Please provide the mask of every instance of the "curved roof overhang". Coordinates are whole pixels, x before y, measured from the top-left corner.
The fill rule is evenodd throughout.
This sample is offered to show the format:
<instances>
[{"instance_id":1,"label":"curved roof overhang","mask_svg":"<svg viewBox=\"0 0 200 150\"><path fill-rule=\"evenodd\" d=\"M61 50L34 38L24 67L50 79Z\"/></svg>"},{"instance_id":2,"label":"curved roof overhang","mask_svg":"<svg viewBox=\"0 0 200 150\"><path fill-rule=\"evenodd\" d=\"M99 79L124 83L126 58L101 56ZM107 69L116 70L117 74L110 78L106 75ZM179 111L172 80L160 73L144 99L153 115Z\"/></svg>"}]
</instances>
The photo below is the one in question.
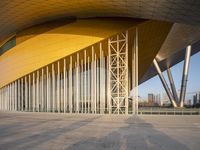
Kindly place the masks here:
<instances>
[{"instance_id":1,"label":"curved roof overhang","mask_svg":"<svg viewBox=\"0 0 200 150\"><path fill-rule=\"evenodd\" d=\"M28 27L45 22L61 18L79 18L102 17L126 17L147 19L156 20L187 24L196 25L200 25L200 1L196 0L196 1L189 0L185 1L166 0L162 1L154 0L128 0L124 1L114 0L110 1L106 0L52 0L45 1L31 0L2 0L0 3L0 41L1 42L11 35Z\"/></svg>"},{"instance_id":2,"label":"curved roof overhang","mask_svg":"<svg viewBox=\"0 0 200 150\"><path fill-rule=\"evenodd\" d=\"M169 34L167 38L163 44L157 56L160 62L162 69L164 70L168 67L174 65L182 60L183 60L183 50L187 44L194 44L192 54L196 53L199 48L199 35L197 31L194 37L195 30L199 31L198 27L200 24L200 1L193 1L189 0L185 1L163 0L165 1L149 0L130 0L124 1L114 0L110 1L106 0L97 0L93 1L89 0L75 0L71 1L59 0L38 1L32 0L15 0L9 1L3 0L0 4L0 43L2 43L14 34L28 27L32 26L49 21L55 20L61 18L85 18L108 17L121 17L140 18L145 19L166 21L176 23L172 28L171 33L175 28L177 32ZM140 82L142 82L157 74L151 66L150 68L141 80ZM188 25L192 32L188 31L187 34L184 34ZM174 39L174 37L178 37L176 33L180 33L181 39ZM178 40L179 45L175 44Z\"/></svg>"}]
</instances>

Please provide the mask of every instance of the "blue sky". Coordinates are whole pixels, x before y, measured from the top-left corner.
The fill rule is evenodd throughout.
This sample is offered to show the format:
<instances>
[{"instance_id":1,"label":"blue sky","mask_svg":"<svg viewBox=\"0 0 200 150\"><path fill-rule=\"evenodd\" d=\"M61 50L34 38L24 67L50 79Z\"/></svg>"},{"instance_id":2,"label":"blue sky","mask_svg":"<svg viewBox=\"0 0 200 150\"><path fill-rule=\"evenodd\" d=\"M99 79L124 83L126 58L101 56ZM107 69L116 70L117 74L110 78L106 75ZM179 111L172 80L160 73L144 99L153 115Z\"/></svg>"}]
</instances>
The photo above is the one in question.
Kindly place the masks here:
<instances>
[{"instance_id":1,"label":"blue sky","mask_svg":"<svg viewBox=\"0 0 200 150\"><path fill-rule=\"evenodd\" d=\"M186 98L188 99L193 97L191 96L195 95L190 92L193 92L200 91L200 52L196 54L192 56L191 56L189 69L189 73L187 87L187 93ZM157 94L161 93L161 94L165 92L160 80L158 76L156 76L145 82L139 86L139 96L146 99L148 94L148 93L152 93ZM183 67L183 63L184 63L183 61L179 63L171 68L171 70L173 77L175 83L176 89L180 89L181 85L182 75ZM168 82L167 74L165 70L163 73L166 80ZM168 84L169 86L169 83Z\"/></svg>"}]
</instances>

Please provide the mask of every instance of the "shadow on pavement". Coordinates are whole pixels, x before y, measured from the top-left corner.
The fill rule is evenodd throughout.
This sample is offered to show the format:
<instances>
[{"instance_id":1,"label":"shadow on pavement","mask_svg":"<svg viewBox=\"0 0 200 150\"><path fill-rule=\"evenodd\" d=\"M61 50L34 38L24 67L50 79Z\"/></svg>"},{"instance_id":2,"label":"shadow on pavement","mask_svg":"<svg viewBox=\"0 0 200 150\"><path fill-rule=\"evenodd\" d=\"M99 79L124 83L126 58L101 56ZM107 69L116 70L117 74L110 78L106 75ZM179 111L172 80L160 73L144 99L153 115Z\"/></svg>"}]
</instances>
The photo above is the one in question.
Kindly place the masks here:
<instances>
[{"instance_id":1,"label":"shadow on pavement","mask_svg":"<svg viewBox=\"0 0 200 150\"><path fill-rule=\"evenodd\" d=\"M116 131L112 132L106 136L105 136L101 138L92 138L85 140L79 142L74 144L69 147L66 147L66 150L103 150L107 149L116 150L188 150L187 146L173 139L160 131L156 130L152 125L153 124L146 123L141 119L138 117L131 117L125 121L128 125L127 127L123 127Z\"/></svg>"},{"instance_id":2,"label":"shadow on pavement","mask_svg":"<svg viewBox=\"0 0 200 150\"><path fill-rule=\"evenodd\" d=\"M2 144L0 144L0 150L6 150L17 149L24 150L31 149L37 147L37 146L50 141L51 140L55 139L59 136L68 132L70 132L88 124L94 120L100 117L101 116L97 116L95 117L79 121L77 121L69 125L56 128L52 129L48 129L40 132L41 133L36 133L34 134L30 132L31 135L29 136L25 136L22 138L17 139L13 141L9 141ZM17 123L9 127L19 126L19 124ZM0 139L3 138L0 134ZM0 133L4 131L1 131L0 129ZM38 126L40 123L36 125ZM49 123L51 123L50 120ZM32 127L32 125L29 126ZM11 135L10 135L11 137L13 136ZM29 127L28 125L27 127Z\"/></svg>"}]
</instances>

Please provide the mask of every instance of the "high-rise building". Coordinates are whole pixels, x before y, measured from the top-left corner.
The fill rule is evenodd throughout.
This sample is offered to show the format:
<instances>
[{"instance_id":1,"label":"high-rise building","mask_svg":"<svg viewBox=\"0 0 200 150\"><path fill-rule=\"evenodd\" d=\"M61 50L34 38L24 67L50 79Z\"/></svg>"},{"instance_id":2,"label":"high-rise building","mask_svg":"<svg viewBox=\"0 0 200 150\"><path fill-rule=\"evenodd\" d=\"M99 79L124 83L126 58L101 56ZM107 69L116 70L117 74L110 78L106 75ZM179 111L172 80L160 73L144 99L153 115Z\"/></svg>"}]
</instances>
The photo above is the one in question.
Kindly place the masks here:
<instances>
[{"instance_id":1,"label":"high-rise building","mask_svg":"<svg viewBox=\"0 0 200 150\"><path fill-rule=\"evenodd\" d=\"M163 93L162 96L161 102L161 106L169 106L170 105L170 101L169 98L166 93Z\"/></svg>"},{"instance_id":2,"label":"high-rise building","mask_svg":"<svg viewBox=\"0 0 200 150\"><path fill-rule=\"evenodd\" d=\"M155 95L153 93L149 93L148 96L148 103L152 105L154 104L155 99Z\"/></svg>"},{"instance_id":3,"label":"high-rise building","mask_svg":"<svg viewBox=\"0 0 200 150\"><path fill-rule=\"evenodd\" d=\"M196 105L197 103L197 94L193 95L193 105Z\"/></svg>"},{"instance_id":4,"label":"high-rise building","mask_svg":"<svg viewBox=\"0 0 200 150\"><path fill-rule=\"evenodd\" d=\"M157 94L156 93L155 98L154 104L158 106L161 106L161 94Z\"/></svg>"},{"instance_id":5,"label":"high-rise building","mask_svg":"<svg viewBox=\"0 0 200 150\"><path fill-rule=\"evenodd\" d=\"M200 104L200 91L198 91L193 97L193 105Z\"/></svg>"}]
</instances>

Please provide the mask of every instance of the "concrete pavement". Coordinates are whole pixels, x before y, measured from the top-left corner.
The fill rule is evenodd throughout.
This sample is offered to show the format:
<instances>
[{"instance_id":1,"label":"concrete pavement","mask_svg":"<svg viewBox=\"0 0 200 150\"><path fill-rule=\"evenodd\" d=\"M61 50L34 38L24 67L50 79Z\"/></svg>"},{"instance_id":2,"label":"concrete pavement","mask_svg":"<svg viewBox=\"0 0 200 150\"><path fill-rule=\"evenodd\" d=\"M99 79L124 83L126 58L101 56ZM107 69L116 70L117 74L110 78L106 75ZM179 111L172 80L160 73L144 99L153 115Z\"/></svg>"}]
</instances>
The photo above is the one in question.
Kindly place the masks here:
<instances>
[{"instance_id":1,"label":"concrete pavement","mask_svg":"<svg viewBox=\"0 0 200 150\"><path fill-rule=\"evenodd\" d=\"M105 149L120 150L193 150L199 150L200 146L200 116L161 116L157 115L153 116L128 116L106 115L64 114L19 112L0 112L0 150L36 150L40 149L49 150L101 150Z\"/></svg>"}]
</instances>

